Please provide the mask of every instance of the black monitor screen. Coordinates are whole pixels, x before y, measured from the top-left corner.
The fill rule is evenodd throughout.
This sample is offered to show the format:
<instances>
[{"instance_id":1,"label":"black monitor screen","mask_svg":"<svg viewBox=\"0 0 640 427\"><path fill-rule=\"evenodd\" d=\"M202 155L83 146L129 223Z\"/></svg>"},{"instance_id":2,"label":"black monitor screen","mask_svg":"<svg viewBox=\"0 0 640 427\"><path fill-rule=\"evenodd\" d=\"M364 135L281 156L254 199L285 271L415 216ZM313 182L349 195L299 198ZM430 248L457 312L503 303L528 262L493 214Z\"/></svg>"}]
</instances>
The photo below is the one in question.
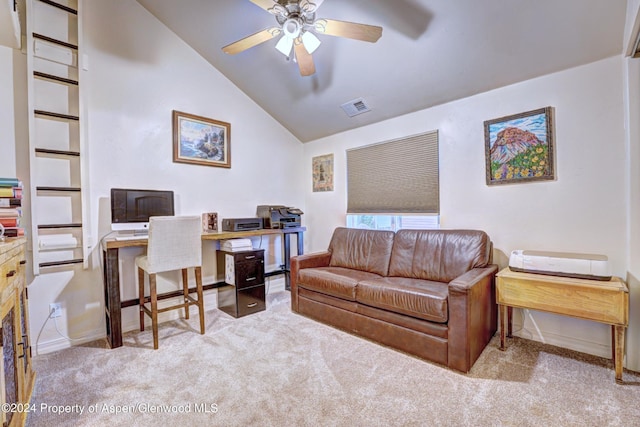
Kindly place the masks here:
<instances>
[{"instance_id":1,"label":"black monitor screen","mask_svg":"<svg viewBox=\"0 0 640 427\"><path fill-rule=\"evenodd\" d=\"M138 189L123 189L115 188L111 190L111 214L112 224L148 222L151 216L174 216L174 202L173 191L146 190Z\"/></svg>"}]
</instances>

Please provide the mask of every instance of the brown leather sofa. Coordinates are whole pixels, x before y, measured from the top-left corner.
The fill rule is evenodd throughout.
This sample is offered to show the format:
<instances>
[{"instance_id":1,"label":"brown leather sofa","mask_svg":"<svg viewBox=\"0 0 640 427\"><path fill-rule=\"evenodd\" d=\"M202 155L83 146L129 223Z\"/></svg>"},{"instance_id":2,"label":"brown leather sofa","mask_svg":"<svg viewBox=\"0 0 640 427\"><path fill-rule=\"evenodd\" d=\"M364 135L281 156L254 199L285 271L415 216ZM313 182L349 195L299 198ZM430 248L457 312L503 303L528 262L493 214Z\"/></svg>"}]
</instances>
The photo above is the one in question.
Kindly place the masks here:
<instances>
[{"instance_id":1,"label":"brown leather sofa","mask_svg":"<svg viewBox=\"0 0 640 427\"><path fill-rule=\"evenodd\" d=\"M492 244L486 232L473 230L401 230L397 232L341 228L336 228L327 251L293 257L291 264L291 302L293 311L347 331L462 372L469 371L497 329L497 316L494 281L498 266L491 264Z\"/></svg>"}]
</instances>

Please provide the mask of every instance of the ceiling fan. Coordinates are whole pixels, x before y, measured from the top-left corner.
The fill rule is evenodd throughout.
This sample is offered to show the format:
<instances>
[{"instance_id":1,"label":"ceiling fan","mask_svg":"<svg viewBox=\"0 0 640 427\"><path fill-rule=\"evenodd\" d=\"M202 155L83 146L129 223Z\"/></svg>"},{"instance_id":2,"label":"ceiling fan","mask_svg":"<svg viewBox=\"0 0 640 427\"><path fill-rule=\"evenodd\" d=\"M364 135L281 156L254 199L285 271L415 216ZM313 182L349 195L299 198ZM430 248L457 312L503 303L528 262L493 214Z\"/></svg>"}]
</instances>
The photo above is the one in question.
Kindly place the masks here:
<instances>
[{"instance_id":1,"label":"ceiling fan","mask_svg":"<svg viewBox=\"0 0 640 427\"><path fill-rule=\"evenodd\" d=\"M223 47L223 51L228 54L236 54L283 34L276 45L276 49L289 58L293 57L297 63L302 76L309 76L315 73L315 66L311 55L321 43L314 33L343 37L375 43L382 36L382 27L322 18L316 18L316 11L324 0L249 0L253 3L275 16L278 26L270 27Z\"/></svg>"}]
</instances>

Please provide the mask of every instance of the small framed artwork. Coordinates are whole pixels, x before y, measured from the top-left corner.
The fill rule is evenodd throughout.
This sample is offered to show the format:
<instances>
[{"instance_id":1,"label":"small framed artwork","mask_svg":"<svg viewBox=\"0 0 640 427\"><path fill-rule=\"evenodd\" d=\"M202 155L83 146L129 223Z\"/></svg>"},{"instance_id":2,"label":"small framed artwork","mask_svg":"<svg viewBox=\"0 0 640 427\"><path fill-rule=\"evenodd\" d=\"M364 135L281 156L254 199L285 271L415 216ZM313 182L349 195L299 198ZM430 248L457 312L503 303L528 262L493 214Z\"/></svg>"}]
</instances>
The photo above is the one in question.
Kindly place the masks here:
<instances>
[{"instance_id":1,"label":"small framed artwork","mask_svg":"<svg viewBox=\"0 0 640 427\"><path fill-rule=\"evenodd\" d=\"M208 212L202 214L202 224L203 232L218 232L218 216L217 212Z\"/></svg>"},{"instance_id":2,"label":"small framed artwork","mask_svg":"<svg viewBox=\"0 0 640 427\"><path fill-rule=\"evenodd\" d=\"M224 122L173 110L173 162L230 168L231 164L230 141L230 124Z\"/></svg>"},{"instance_id":3,"label":"small framed artwork","mask_svg":"<svg viewBox=\"0 0 640 427\"><path fill-rule=\"evenodd\" d=\"M555 179L554 162L554 156L553 107L543 108L487 121L484 122L485 142L486 180L487 185L503 184Z\"/></svg>"},{"instance_id":4,"label":"small framed artwork","mask_svg":"<svg viewBox=\"0 0 640 427\"><path fill-rule=\"evenodd\" d=\"M333 191L333 182L334 160L333 154L329 154L327 155L313 157L312 164L313 192L322 192Z\"/></svg>"}]
</instances>

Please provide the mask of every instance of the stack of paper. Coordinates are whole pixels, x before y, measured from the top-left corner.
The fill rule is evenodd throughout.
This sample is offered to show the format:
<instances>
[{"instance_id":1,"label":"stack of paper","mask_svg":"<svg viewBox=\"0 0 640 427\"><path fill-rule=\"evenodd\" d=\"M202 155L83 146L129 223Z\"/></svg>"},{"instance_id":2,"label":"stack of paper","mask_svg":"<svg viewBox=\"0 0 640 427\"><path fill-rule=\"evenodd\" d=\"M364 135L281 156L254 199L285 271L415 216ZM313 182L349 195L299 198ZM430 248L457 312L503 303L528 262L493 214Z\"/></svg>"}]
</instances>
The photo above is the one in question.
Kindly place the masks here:
<instances>
[{"instance_id":1,"label":"stack of paper","mask_svg":"<svg viewBox=\"0 0 640 427\"><path fill-rule=\"evenodd\" d=\"M231 239L222 241L221 246L221 250L229 252L248 251L253 250L252 244L250 239Z\"/></svg>"}]
</instances>

